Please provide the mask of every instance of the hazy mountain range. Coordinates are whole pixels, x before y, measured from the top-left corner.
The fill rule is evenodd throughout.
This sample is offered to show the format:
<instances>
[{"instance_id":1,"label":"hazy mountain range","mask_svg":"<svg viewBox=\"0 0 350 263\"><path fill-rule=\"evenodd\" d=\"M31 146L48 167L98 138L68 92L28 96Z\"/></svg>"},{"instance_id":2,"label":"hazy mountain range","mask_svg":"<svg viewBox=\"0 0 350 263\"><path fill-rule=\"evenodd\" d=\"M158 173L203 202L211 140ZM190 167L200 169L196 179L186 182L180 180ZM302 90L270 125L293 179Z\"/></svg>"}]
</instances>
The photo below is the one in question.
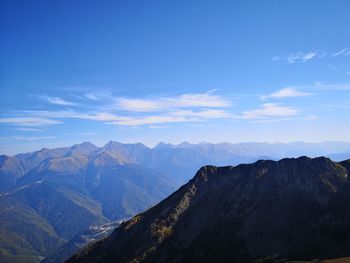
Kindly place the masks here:
<instances>
[{"instance_id":1,"label":"hazy mountain range","mask_svg":"<svg viewBox=\"0 0 350 263\"><path fill-rule=\"evenodd\" d=\"M252 143L231 144L227 143L217 144L204 143L192 144L185 142L178 145L159 143L154 149L141 144L124 144L112 141L100 148L88 142L64 148L50 149L44 148L38 151L10 156L0 155L0 261L9 262L38 262L40 257L46 257L53 253L57 255L58 249L87 231L93 226L101 225L130 217L156 204L190 179L201 166L208 165L236 165L240 163L250 163L260 159L277 159L302 155L315 156L330 156L336 160L350 158L350 143L335 142L321 143L303 143L299 142L284 144Z\"/></svg>"},{"instance_id":2,"label":"hazy mountain range","mask_svg":"<svg viewBox=\"0 0 350 263\"><path fill-rule=\"evenodd\" d=\"M69 260L69 262L211 262L296 262L318 262L324 258L350 257L350 182L348 176L350 172L350 160L337 163L323 157L313 159L306 157L295 159L284 159L280 161L259 161L255 163L224 167L206 166L199 170L194 178L174 193L154 207L124 223L107 238L89 246Z\"/></svg>"}]
</instances>

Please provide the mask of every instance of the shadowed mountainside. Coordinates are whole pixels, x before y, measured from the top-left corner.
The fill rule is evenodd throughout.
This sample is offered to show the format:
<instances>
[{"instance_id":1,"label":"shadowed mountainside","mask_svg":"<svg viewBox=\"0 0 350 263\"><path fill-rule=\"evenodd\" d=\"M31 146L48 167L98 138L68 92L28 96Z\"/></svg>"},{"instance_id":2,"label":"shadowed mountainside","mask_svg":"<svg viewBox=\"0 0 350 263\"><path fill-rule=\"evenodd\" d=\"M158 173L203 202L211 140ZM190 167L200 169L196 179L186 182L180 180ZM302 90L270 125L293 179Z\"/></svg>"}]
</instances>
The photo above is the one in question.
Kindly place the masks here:
<instances>
[{"instance_id":1,"label":"shadowed mountainside","mask_svg":"<svg viewBox=\"0 0 350 263\"><path fill-rule=\"evenodd\" d=\"M253 164L245 164L234 167L222 167L206 166L199 170L194 178L169 197L154 207L124 223L109 237L86 248L72 258L67 262L228 262L268 262L292 260L309 260L350 256L350 185L348 177L350 169L350 160L337 163L323 157L313 159L305 157L295 159L284 159L280 161L259 161Z\"/></svg>"}]
</instances>

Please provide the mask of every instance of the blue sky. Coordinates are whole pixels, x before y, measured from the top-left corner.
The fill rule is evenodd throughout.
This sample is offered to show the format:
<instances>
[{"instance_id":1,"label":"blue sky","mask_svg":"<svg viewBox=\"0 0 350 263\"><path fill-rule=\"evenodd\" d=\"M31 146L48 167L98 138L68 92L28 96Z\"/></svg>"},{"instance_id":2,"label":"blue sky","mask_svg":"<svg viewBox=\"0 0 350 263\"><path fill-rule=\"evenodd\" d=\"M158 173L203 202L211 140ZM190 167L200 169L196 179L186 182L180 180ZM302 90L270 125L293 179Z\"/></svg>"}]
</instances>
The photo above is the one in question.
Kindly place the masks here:
<instances>
[{"instance_id":1,"label":"blue sky","mask_svg":"<svg viewBox=\"0 0 350 263\"><path fill-rule=\"evenodd\" d=\"M1 36L0 49L0 152L10 154L38 149L42 147L57 147L87 141L102 145L109 140L125 142L142 142L151 146L160 141L178 143L182 141L236 142L255 141L279 142L302 141L312 142L325 141L350 141L350 2L345 0L326 1L285 1L0 1Z\"/></svg>"}]
</instances>

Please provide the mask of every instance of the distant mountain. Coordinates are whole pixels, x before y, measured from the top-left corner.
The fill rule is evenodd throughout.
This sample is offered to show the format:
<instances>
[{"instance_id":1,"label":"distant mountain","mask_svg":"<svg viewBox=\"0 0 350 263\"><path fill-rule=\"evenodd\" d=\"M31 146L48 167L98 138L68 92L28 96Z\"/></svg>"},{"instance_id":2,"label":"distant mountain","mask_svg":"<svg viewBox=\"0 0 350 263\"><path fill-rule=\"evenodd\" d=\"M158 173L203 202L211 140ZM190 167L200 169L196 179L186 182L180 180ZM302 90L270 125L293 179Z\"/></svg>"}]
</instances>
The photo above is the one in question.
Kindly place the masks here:
<instances>
[{"instance_id":1,"label":"distant mountain","mask_svg":"<svg viewBox=\"0 0 350 263\"><path fill-rule=\"evenodd\" d=\"M67 156L78 155L85 155L87 156L98 150L99 148L93 144L89 142L82 142L84 143L74 145L71 147L70 148L66 154Z\"/></svg>"},{"instance_id":2,"label":"distant mountain","mask_svg":"<svg viewBox=\"0 0 350 263\"><path fill-rule=\"evenodd\" d=\"M205 165L236 165L240 163L252 163L259 159L275 159L306 154L311 156L328 155L332 156L350 151L350 144L333 142L316 144L300 143L279 144L253 143L229 144L230 143L213 144L207 143L193 144L186 142L177 145L160 143L152 149L140 143L127 144L111 141L102 147L98 147L89 142L78 144L68 147L53 149L44 148L38 151L10 156L0 155L0 234L0 261L8 262L17 261L30 256L34 263L41 257L47 256L76 236L89 229L91 225L103 224L130 217L156 204L182 184L187 182L199 168ZM31 234L33 228L35 233Z\"/></svg>"},{"instance_id":3,"label":"distant mountain","mask_svg":"<svg viewBox=\"0 0 350 263\"><path fill-rule=\"evenodd\" d=\"M336 161L340 161L348 159L350 159L350 150L349 152L337 153L331 154L326 157L328 157L333 160Z\"/></svg>"},{"instance_id":4,"label":"distant mountain","mask_svg":"<svg viewBox=\"0 0 350 263\"><path fill-rule=\"evenodd\" d=\"M346 152L350 152L350 143L342 142L308 143L299 142L289 143L236 143L238 144L224 143L214 144L208 143L192 144L185 142L177 145L171 144L166 144L161 142L154 148L135 160L143 165L168 175L180 185L188 181L199 168L206 165L214 165L218 166L235 165L242 163L251 163L261 159L265 159L278 160L284 158L298 157L305 155L312 157L324 156Z\"/></svg>"},{"instance_id":5,"label":"distant mountain","mask_svg":"<svg viewBox=\"0 0 350 263\"><path fill-rule=\"evenodd\" d=\"M27 170L29 170L35 167L45 160L55 158L62 157L71 149L67 148L61 148L51 149L43 148L43 149L31 153L17 154L15 157L19 160L20 160L24 163Z\"/></svg>"},{"instance_id":6,"label":"distant mountain","mask_svg":"<svg viewBox=\"0 0 350 263\"><path fill-rule=\"evenodd\" d=\"M16 185L18 179L25 174L26 170L26 169L21 161L14 157L4 155L0 155L0 192L8 189Z\"/></svg>"},{"instance_id":7,"label":"distant mountain","mask_svg":"<svg viewBox=\"0 0 350 263\"><path fill-rule=\"evenodd\" d=\"M116 143L110 143L101 149L87 142L70 148L52 149L54 150L44 149L36 152L18 155L14 157L0 156L0 184L3 189L0 193L0 262L25 262L29 259L33 262L38 262L40 258L44 258L69 241L87 230L93 225L99 225L132 216L152 206L175 190L176 184L155 170L143 166L133 161L133 154L137 155L138 147L130 146L122 146L131 152L121 151L119 147L113 148Z\"/></svg>"},{"instance_id":8,"label":"distant mountain","mask_svg":"<svg viewBox=\"0 0 350 263\"><path fill-rule=\"evenodd\" d=\"M154 207L124 223L107 238L91 245L71 258L68 262L283 262L296 260L313 262L318 259L342 257L350 257L350 182L348 176L350 172L350 160L337 163L323 157L313 159L305 157L294 159L285 159L278 161L259 161L253 164L245 164L225 167L205 166L198 171L195 177L177 191Z\"/></svg>"}]
</instances>

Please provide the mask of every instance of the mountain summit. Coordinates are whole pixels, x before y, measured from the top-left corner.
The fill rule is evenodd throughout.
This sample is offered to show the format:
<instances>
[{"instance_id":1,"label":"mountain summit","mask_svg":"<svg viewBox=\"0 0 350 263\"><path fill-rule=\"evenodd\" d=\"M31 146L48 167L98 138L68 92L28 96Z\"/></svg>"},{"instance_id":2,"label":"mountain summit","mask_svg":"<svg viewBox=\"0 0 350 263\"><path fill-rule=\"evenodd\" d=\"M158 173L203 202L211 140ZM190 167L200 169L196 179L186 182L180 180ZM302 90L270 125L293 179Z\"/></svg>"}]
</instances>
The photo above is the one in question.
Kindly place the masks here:
<instances>
[{"instance_id":1,"label":"mountain summit","mask_svg":"<svg viewBox=\"0 0 350 263\"><path fill-rule=\"evenodd\" d=\"M350 185L348 177L350 169L350 160L338 163L324 157L314 158L301 157L296 159L283 159L279 161L258 161L253 164L245 164L225 167L205 166L198 171L194 178L174 193L154 207L124 223L107 238L90 246L71 258L68 262L268 262L292 260L308 260L350 256Z\"/></svg>"}]
</instances>

